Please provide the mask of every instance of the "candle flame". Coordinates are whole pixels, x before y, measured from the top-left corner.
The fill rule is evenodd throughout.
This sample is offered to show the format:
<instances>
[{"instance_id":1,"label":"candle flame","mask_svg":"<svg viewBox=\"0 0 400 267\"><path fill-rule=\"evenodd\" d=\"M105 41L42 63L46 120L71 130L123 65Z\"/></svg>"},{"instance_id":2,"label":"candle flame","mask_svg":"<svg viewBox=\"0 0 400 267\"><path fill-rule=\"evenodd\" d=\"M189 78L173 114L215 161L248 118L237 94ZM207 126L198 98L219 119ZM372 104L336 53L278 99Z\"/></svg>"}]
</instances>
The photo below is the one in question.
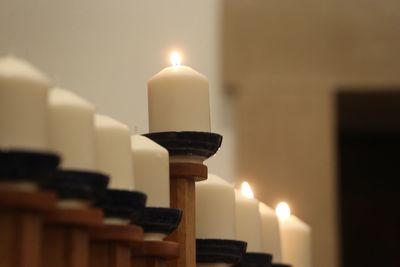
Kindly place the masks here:
<instances>
[{"instance_id":1,"label":"candle flame","mask_svg":"<svg viewBox=\"0 0 400 267\"><path fill-rule=\"evenodd\" d=\"M289 205L285 202L280 202L276 207L276 215L277 215L279 219L284 220L288 219L291 215L291 210Z\"/></svg>"},{"instance_id":2,"label":"candle flame","mask_svg":"<svg viewBox=\"0 0 400 267\"><path fill-rule=\"evenodd\" d=\"M177 66L181 66L181 56L178 51L173 51L170 55L170 59L172 66L176 67Z\"/></svg>"},{"instance_id":3,"label":"candle flame","mask_svg":"<svg viewBox=\"0 0 400 267\"><path fill-rule=\"evenodd\" d=\"M241 194L246 197L250 199L253 199L254 198L254 194L248 182L244 181L241 185Z\"/></svg>"}]
</instances>

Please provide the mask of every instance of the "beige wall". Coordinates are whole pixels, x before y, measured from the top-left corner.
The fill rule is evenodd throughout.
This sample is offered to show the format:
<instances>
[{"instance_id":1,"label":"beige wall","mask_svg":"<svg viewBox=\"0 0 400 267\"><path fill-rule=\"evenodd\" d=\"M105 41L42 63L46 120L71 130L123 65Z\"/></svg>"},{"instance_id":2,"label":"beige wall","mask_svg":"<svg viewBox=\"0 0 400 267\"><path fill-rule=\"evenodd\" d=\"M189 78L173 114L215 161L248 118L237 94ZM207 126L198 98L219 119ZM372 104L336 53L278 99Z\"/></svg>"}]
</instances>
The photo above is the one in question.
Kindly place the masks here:
<instances>
[{"instance_id":1,"label":"beige wall","mask_svg":"<svg viewBox=\"0 0 400 267\"><path fill-rule=\"evenodd\" d=\"M334 169L334 144L333 117L334 105L332 96L329 90L319 90L329 86L326 81L313 79L267 79L257 75L246 78L246 93L241 94L239 122L239 175L253 183L258 198L273 206L279 201L287 201L290 205L295 214L312 226L314 266L336 266L336 246L337 242L336 227L336 187ZM330 261L322 265L317 263L322 261Z\"/></svg>"},{"instance_id":2,"label":"beige wall","mask_svg":"<svg viewBox=\"0 0 400 267\"><path fill-rule=\"evenodd\" d=\"M221 1L211 0L178 0L162 1L156 0L140 1L122 0L117 2L105 0L68 1L38 0L34 1L16 0L0 0L0 56L10 53L27 59L47 73L59 85L80 94L96 105L99 111L124 122L141 134L148 131L147 110L147 92L146 85L149 78L163 68L169 65L168 54L172 49L177 49L184 53L183 62L208 76L210 84L212 125L213 131L224 135L224 143L220 152L207 162L210 170L230 180L235 176L233 163L235 155L235 135L232 129L229 116L231 108L222 96L220 67L221 59L220 49L221 37Z\"/></svg>"},{"instance_id":3,"label":"beige wall","mask_svg":"<svg viewBox=\"0 0 400 267\"><path fill-rule=\"evenodd\" d=\"M313 233L313 266L334 267L339 266L336 182L335 139L335 92L340 87L374 87L378 89L387 86L400 85L400 38L399 34L400 16L400 1L350 1L340 0L272 1L256 0L250 1L230 0L225 2L224 17L224 78L237 97L238 109L238 165L240 177L253 182L257 197L271 205L275 205L279 200L287 200L293 208L294 213L312 225Z\"/></svg>"}]
</instances>

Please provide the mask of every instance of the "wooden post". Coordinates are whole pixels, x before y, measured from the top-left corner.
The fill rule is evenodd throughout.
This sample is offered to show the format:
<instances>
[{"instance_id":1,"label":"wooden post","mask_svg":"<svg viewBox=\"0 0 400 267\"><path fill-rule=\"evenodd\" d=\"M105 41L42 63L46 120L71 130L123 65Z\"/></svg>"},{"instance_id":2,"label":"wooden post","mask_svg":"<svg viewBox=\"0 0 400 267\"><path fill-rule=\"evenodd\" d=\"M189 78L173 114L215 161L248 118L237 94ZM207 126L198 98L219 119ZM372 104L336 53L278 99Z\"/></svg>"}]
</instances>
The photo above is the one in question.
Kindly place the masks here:
<instances>
[{"instance_id":1,"label":"wooden post","mask_svg":"<svg viewBox=\"0 0 400 267\"><path fill-rule=\"evenodd\" d=\"M131 244L135 242L141 242L143 238L143 231L140 227L133 225L103 225L101 226L90 228L91 243L90 244L90 267L131 267Z\"/></svg>"},{"instance_id":2,"label":"wooden post","mask_svg":"<svg viewBox=\"0 0 400 267\"><path fill-rule=\"evenodd\" d=\"M182 210L182 220L180 224L168 239L179 243L180 247L180 254L179 258L168 263L169 267L196 267L195 218L195 181L207 180L207 167L202 162L216 153L221 145L222 141L222 136L218 134L209 132L183 131L170 131L168 132L156 132L143 135L154 141L168 150L170 157L170 201L171 207Z\"/></svg>"},{"instance_id":3,"label":"wooden post","mask_svg":"<svg viewBox=\"0 0 400 267\"><path fill-rule=\"evenodd\" d=\"M180 254L178 259L169 262L167 266L174 267L196 267L196 250L195 243L196 239L195 228L195 182L198 181L207 179L207 166L200 163L170 163L170 197L171 207L183 210L181 222L175 231L167 238L180 244Z\"/></svg>"},{"instance_id":4,"label":"wooden post","mask_svg":"<svg viewBox=\"0 0 400 267\"><path fill-rule=\"evenodd\" d=\"M169 241L144 241L139 243L135 243L132 247L132 263L131 267L165 267L168 261L176 260L179 255L179 249L180 245L178 243Z\"/></svg>"},{"instance_id":5,"label":"wooden post","mask_svg":"<svg viewBox=\"0 0 400 267\"><path fill-rule=\"evenodd\" d=\"M89 232L87 228L101 224L103 217L102 211L98 209L55 209L47 213L44 230L43 231L42 254L42 267L89 267Z\"/></svg>"},{"instance_id":6,"label":"wooden post","mask_svg":"<svg viewBox=\"0 0 400 267\"><path fill-rule=\"evenodd\" d=\"M5 267L40 267L41 245L40 245L42 230L42 223L43 213L48 210L54 208L56 201L56 197L54 193L32 192L16 192L0 191L0 266Z\"/></svg>"}]
</instances>

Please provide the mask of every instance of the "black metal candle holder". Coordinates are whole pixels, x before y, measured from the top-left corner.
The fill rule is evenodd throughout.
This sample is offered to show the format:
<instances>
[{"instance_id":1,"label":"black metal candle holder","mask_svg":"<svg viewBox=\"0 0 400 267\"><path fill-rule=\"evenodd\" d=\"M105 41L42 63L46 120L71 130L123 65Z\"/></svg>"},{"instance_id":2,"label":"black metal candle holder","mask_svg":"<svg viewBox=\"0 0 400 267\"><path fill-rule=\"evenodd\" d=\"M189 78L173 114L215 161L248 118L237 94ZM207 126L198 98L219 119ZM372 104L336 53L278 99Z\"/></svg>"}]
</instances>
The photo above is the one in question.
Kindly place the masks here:
<instances>
[{"instance_id":1,"label":"black metal candle holder","mask_svg":"<svg viewBox=\"0 0 400 267\"><path fill-rule=\"evenodd\" d=\"M53 153L18 150L0 150L0 181L5 182L30 182L40 186L46 183L53 178L55 172L60 162L60 157Z\"/></svg>"},{"instance_id":2,"label":"black metal candle holder","mask_svg":"<svg viewBox=\"0 0 400 267\"><path fill-rule=\"evenodd\" d=\"M271 267L272 263L272 256L271 254L263 253L258 253L248 252L243 255L242 260L237 264L233 266L238 267Z\"/></svg>"},{"instance_id":3,"label":"black metal candle holder","mask_svg":"<svg viewBox=\"0 0 400 267\"><path fill-rule=\"evenodd\" d=\"M109 177L103 174L96 172L83 171L67 170L58 170L55 175L55 178L49 181L46 187L53 190L57 192L59 197L61 200L70 199L86 200L92 203L97 203L104 197L109 180Z\"/></svg>"},{"instance_id":4,"label":"black metal candle holder","mask_svg":"<svg viewBox=\"0 0 400 267\"><path fill-rule=\"evenodd\" d=\"M235 240L217 239L196 239L196 263L225 263L233 265L239 263L246 251L247 243L242 241Z\"/></svg>"},{"instance_id":5,"label":"black metal candle holder","mask_svg":"<svg viewBox=\"0 0 400 267\"><path fill-rule=\"evenodd\" d=\"M144 135L165 148L169 151L170 156L197 156L206 159L210 157L216 153L220 147L222 142L222 136L216 133L204 132L184 131L179 132L167 132L149 133Z\"/></svg>"},{"instance_id":6,"label":"black metal candle holder","mask_svg":"<svg viewBox=\"0 0 400 267\"><path fill-rule=\"evenodd\" d=\"M141 216L136 222L136 224L142 227L145 233L159 233L164 234L167 236L173 232L179 224L181 220L182 216L182 211L178 209L171 208L153 207L145 207L142 212Z\"/></svg>"},{"instance_id":7,"label":"black metal candle holder","mask_svg":"<svg viewBox=\"0 0 400 267\"><path fill-rule=\"evenodd\" d=\"M103 209L106 218L118 218L130 221L130 222L135 223L139 218L145 206L146 201L147 197L144 193L138 191L134 191L114 189L108 189L103 198L95 205Z\"/></svg>"}]
</instances>

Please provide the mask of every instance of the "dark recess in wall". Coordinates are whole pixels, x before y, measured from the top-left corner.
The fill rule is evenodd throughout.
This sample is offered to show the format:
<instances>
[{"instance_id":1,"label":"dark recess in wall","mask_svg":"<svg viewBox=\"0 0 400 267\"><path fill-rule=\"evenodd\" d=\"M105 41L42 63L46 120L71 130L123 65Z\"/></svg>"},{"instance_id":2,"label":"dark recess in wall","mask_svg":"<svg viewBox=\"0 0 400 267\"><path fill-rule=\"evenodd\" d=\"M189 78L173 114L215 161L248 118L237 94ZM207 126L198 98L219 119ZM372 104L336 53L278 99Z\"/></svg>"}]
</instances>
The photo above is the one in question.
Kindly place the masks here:
<instances>
[{"instance_id":1,"label":"dark recess in wall","mask_svg":"<svg viewBox=\"0 0 400 267\"><path fill-rule=\"evenodd\" d=\"M340 90L337 96L337 112L339 180L339 188L342 267L368 267L373 266L400 267L400 216L399 212L400 196L400 95L399 90L384 89L379 90L358 92L354 90Z\"/></svg>"}]
</instances>

